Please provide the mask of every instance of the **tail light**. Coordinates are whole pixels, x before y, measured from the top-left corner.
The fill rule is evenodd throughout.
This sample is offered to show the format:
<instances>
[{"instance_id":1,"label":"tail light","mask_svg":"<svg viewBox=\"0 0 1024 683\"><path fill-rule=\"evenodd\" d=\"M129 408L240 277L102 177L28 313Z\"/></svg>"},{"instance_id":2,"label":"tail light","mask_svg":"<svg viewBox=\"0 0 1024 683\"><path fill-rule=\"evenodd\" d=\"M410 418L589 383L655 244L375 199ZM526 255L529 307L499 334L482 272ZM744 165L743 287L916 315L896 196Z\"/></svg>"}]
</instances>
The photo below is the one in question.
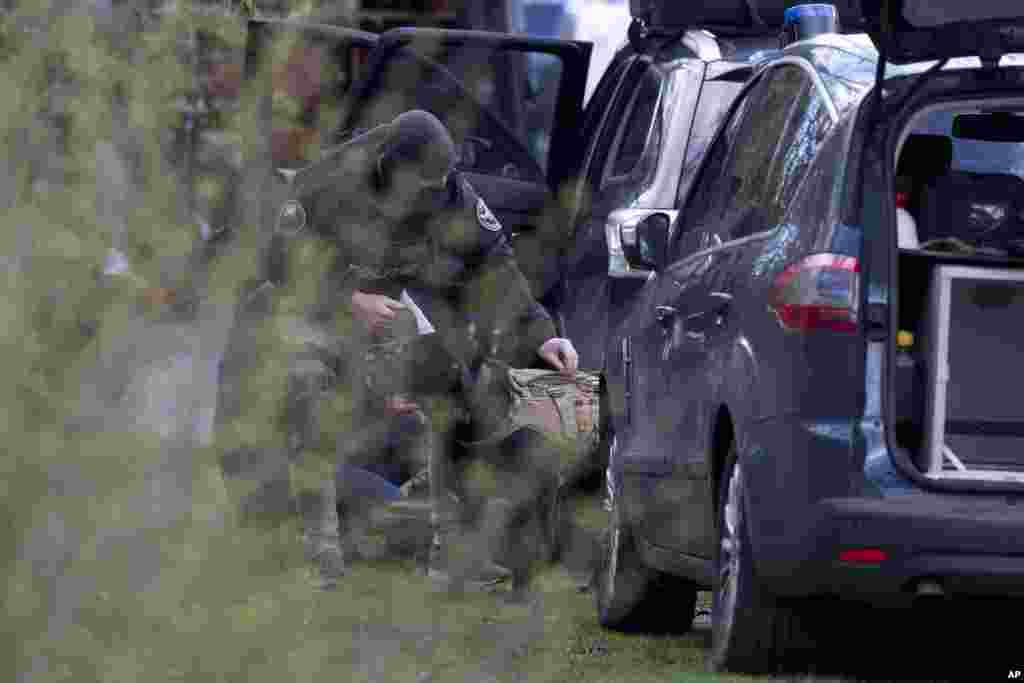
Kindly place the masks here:
<instances>
[{"instance_id":1,"label":"tail light","mask_svg":"<svg viewBox=\"0 0 1024 683\"><path fill-rule=\"evenodd\" d=\"M830 254L817 254L808 257L789 267L776 278L770 296L770 306L786 329L796 331L807 331L821 329L844 332L857 331L859 302L859 261L853 257Z\"/></svg>"},{"instance_id":2,"label":"tail light","mask_svg":"<svg viewBox=\"0 0 1024 683\"><path fill-rule=\"evenodd\" d=\"M839 561L846 563L864 565L876 565L885 562L888 558L887 553L883 550L875 548L857 548L845 550L839 554Z\"/></svg>"}]
</instances>

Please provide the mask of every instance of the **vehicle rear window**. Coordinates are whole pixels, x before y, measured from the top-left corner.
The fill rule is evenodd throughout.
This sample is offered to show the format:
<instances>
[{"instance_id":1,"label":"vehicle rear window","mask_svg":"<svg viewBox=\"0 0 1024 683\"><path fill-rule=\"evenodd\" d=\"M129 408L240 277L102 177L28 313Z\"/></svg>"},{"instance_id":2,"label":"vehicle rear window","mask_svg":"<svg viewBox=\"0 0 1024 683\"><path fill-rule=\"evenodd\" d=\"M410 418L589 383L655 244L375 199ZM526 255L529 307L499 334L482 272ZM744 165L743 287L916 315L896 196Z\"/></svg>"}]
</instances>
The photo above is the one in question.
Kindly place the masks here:
<instances>
[{"instance_id":1,"label":"vehicle rear window","mask_svg":"<svg viewBox=\"0 0 1024 683\"><path fill-rule=\"evenodd\" d=\"M914 219L918 243L924 247L928 242L957 240L959 249L968 248L989 251L994 255L1024 256L1024 108L996 107L967 106L934 110L916 118L902 147L896 175L898 199Z\"/></svg>"},{"instance_id":2,"label":"vehicle rear window","mask_svg":"<svg viewBox=\"0 0 1024 683\"><path fill-rule=\"evenodd\" d=\"M922 122L914 128L913 132L946 136L950 139L953 151L951 166L951 170L981 173L1011 173L1024 178L1024 143L998 142L954 138L952 129L955 117L959 114L969 112L951 111L939 111L928 114ZM1024 115L1022 110L1019 115Z\"/></svg>"}]
</instances>

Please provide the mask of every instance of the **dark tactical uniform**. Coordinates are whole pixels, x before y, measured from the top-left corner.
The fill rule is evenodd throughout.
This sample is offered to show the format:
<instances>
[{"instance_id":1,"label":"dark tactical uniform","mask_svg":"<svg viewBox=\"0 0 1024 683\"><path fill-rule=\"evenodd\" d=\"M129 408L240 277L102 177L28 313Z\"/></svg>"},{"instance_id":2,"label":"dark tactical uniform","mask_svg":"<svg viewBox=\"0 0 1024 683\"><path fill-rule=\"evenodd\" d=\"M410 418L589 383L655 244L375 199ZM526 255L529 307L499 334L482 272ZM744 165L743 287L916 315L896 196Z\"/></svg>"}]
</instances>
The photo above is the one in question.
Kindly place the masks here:
<instances>
[{"instance_id":1,"label":"dark tactical uniform","mask_svg":"<svg viewBox=\"0 0 1024 683\"><path fill-rule=\"evenodd\" d=\"M541 362L536 351L557 334L551 318L541 305L535 301L500 224L466 178L457 173L448 173L445 185L418 199L414 209L397 221L368 200L382 189L380 175L360 173L376 156L365 149L387 148L389 133L384 127L371 131L327 156L322 162L301 172L294 181L295 195L309 208L319 231L337 234L338 259L332 271L331 299L322 312L345 309L355 291L399 299L403 290L409 291L437 331L423 355L415 361L408 393L417 396L444 392L450 385L452 361L463 371L462 386L474 386L480 359L485 355L517 367L531 367ZM474 410L474 423L446 415L432 415L433 432L440 447L432 461L431 484L435 505L439 508L453 477L444 470L458 441L473 441L486 435L490 428L481 419L501 414L499 406L494 411ZM370 425L380 397L369 396L355 402L366 411L358 423ZM517 486L520 508L538 487L532 486ZM363 350L382 340L369 335L356 344ZM513 459L493 448L496 462L513 463ZM528 468L516 467L515 481L520 482ZM441 424L455 424L454 433ZM347 457L359 457L352 448Z\"/></svg>"},{"instance_id":2,"label":"dark tactical uniform","mask_svg":"<svg viewBox=\"0 0 1024 683\"><path fill-rule=\"evenodd\" d=\"M340 253L345 262L341 291L342 301L348 301L355 290L399 299L403 290L409 290L439 334L440 341L460 360L470 361L490 344L493 331L510 334L510 343L500 344L497 353L504 360L519 367L536 363L538 347L555 335L554 325L545 309L533 299L528 284L515 263L514 254L497 220L466 179L455 173L448 183L440 210L432 215L415 215L395 227L385 225L367 231L370 237L363 240L362 229L342 229Z\"/></svg>"},{"instance_id":3,"label":"dark tactical uniform","mask_svg":"<svg viewBox=\"0 0 1024 683\"><path fill-rule=\"evenodd\" d=\"M340 371L338 341L347 335L343 322L319 317L322 283L327 280L334 257L334 243L304 230L294 237L274 236L263 255L265 273L245 284L220 370L216 441L226 482L237 503L243 524L278 526L297 513L302 517L303 538L308 559L319 563L321 586L330 588L344 571L339 535L333 475L335 451L349 428L349 405L337 390Z\"/></svg>"}]
</instances>

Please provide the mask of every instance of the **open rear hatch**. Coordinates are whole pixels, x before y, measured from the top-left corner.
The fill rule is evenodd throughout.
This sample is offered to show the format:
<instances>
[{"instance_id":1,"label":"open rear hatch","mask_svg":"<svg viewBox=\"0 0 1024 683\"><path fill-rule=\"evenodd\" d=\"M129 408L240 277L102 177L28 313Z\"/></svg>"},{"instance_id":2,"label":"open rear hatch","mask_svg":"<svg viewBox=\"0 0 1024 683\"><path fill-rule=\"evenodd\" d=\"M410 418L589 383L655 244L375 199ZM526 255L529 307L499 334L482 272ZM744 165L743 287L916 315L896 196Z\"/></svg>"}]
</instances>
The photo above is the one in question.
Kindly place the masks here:
<instances>
[{"instance_id":1,"label":"open rear hatch","mask_svg":"<svg viewBox=\"0 0 1024 683\"><path fill-rule=\"evenodd\" d=\"M976 56L985 60L1005 54L1024 50L1024 4L1017 0L861 0L869 34L887 61L895 64L961 57Z\"/></svg>"},{"instance_id":2,"label":"open rear hatch","mask_svg":"<svg viewBox=\"0 0 1024 683\"><path fill-rule=\"evenodd\" d=\"M903 137L895 172L897 216L898 330L888 364L893 388L890 414L896 446L906 450L920 474L934 481L976 485L1024 484L1024 354L1024 176L1024 98L1004 89L999 96L944 91L943 98L915 111ZM1024 4L1009 0L889 0L864 0L872 38L890 64L978 56L987 68L996 68L1002 55L1024 51Z\"/></svg>"}]
</instances>

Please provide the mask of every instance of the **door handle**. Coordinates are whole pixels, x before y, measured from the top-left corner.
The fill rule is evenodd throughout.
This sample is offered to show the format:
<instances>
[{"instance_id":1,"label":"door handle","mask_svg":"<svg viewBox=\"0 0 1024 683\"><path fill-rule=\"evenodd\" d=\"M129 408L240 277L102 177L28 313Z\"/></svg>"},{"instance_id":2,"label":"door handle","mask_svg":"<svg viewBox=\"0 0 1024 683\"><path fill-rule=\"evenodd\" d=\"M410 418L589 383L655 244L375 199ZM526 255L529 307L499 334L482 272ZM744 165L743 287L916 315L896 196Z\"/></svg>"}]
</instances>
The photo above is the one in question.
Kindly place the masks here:
<instances>
[{"instance_id":1,"label":"door handle","mask_svg":"<svg viewBox=\"0 0 1024 683\"><path fill-rule=\"evenodd\" d=\"M732 303L733 299L732 295L722 292L711 292L703 311L687 316L684 321L685 336L693 342L704 343L707 339L707 333L725 324L726 314Z\"/></svg>"},{"instance_id":2,"label":"door handle","mask_svg":"<svg viewBox=\"0 0 1024 683\"><path fill-rule=\"evenodd\" d=\"M724 292L711 292L709 298L711 303L709 310L716 313L723 313L730 307L733 301L733 297L731 294Z\"/></svg>"},{"instance_id":3,"label":"door handle","mask_svg":"<svg viewBox=\"0 0 1024 683\"><path fill-rule=\"evenodd\" d=\"M683 327L684 334L687 340L693 345L702 345L706 340L706 332L707 326L705 313L698 313L689 316L685 319Z\"/></svg>"},{"instance_id":4,"label":"door handle","mask_svg":"<svg viewBox=\"0 0 1024 683\"><path fill-rule=\"evenodd\" d=\"M659 324L666 326L672 323L678 315L678 311L676 308L669 306L657 306L655 310L655 317Z\"/></svg>"},{"instance_id":5,"label":"door handle","mask_svg":"<svg viewBox=\"0 0 1024 683\"><path fill-rule=\"evenodd\" d=\"M731 306L733 301L732 295L724 292L713 292L709 295L710 303L707 313L711 321L711 326L715 327L719 327L724 324L726 314Z\"/></svg>"}]
</instances>

